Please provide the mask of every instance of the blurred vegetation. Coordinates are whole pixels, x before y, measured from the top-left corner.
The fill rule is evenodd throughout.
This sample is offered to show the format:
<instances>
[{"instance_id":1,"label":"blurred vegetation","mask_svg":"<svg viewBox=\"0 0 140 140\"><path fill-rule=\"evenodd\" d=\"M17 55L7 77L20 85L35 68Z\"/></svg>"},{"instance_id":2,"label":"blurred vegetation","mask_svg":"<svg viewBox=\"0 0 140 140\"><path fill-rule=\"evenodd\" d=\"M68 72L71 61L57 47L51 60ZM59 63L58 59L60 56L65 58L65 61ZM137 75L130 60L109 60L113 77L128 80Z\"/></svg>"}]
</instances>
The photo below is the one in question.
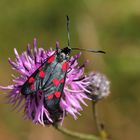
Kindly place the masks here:
<instances>
[{"instance_id":1,"label":"blurred vegetation","mask_svg":"<svg viewBox=\"0 0 140 140\"><path fill-rule=\"evenodd\" d=\"M37 39L38 47L49 48L50 46L55 47L55 42L59 40L61 47L65 47L67 43L66 22L65 16L68 14L71 20L71 42L72 46L87 48L101 49L106 51L107 55L99 55L87 53L83 53L81 60L82 63L86 59L90 59L90 65L86 68L86 72L93 70L102 72L107 75L111 82L111 94L109 98L99 103L98 108L99 108L100 118L105 123L105 127L110 135L112 140L121 140L128 139L126 140L139 139L140 135L140 113L138 108L140 105L139 91L140 91L140 27L140 0L119 0L115 1L111 0L78 0L74 1L70 0L59 0L54 1L50 0L42 0L38 1L28 0L21 1L15 0L0 0L0 7L1 10L0 15L0 67L1 65L0 74L0 85L7 85L11 83L11 74L13 73L7 61L8 56L14 59L13 48L17 48L20 54L24 50L25 50L28 43L32 43L35 36ZM46 128L32 124L30 121L23 120L21 115L15 111L12 111L9 105L3 103L4 96L1 90L0 109L0 133L1 131L0 140L37 140L58 139L70 140L71 138L62 135L51 127ZM89 107L85 107L81 117L76 121L69 117L65 118L64 126L76 130L83 132L91 133L95 132L95 128L92 116L91 103L88 101Z\"/></svg>"}]
</instances>

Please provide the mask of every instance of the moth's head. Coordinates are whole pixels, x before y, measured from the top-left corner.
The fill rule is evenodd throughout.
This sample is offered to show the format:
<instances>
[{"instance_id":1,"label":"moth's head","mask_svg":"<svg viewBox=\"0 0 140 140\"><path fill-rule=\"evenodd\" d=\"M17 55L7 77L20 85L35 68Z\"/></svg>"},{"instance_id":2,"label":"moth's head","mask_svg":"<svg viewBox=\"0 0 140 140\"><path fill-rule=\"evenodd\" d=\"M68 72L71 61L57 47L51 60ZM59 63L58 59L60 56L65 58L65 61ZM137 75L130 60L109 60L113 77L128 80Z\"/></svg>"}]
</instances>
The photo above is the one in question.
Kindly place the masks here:
<instances>
[{"instance_id":1,"label":"moth's head","mask_svg":"<svg viewBox=\"0 0 140 140\"><path fill-rule=\"evenodd\" d=\"M61 52L67 55L69 55L71 52L71 48L70 47L66 47L62 49L61 48Z\"/></svg>"},{"instance_id":2,"label":"moth's head","mask_svg":"<svg viewBox=\"0 0 140 140\"><path fill-rule=\"evenodd\" d=\"M57 56L59 61L61 62L65 60L68 60L69 58L69 56L71 52L71 48L67 47L66 47L62 49L58 49L57 52Z\"/></svg>"}]
</instances>

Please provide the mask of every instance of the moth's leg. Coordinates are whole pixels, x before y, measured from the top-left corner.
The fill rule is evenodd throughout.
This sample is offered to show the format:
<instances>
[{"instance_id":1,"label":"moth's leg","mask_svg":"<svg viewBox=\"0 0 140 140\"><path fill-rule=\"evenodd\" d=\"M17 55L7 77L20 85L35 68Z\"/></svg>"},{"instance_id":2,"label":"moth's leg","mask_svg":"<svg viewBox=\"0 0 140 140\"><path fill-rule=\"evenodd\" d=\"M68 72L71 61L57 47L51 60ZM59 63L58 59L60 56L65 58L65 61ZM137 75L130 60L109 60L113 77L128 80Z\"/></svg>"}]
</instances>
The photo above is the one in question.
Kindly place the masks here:
<instances>
[{"instance_id":1,"label":"moth's leg","mask_svg":"<svg viewBox=\"0 0 140 140\"><path fill-rule=\"evenodd\" d=\"M76 81L80 81L84 79L86 77L84 76L82 77L80 77L82 78L71 80L75 82Z\"/></svg>"}]
</instances>

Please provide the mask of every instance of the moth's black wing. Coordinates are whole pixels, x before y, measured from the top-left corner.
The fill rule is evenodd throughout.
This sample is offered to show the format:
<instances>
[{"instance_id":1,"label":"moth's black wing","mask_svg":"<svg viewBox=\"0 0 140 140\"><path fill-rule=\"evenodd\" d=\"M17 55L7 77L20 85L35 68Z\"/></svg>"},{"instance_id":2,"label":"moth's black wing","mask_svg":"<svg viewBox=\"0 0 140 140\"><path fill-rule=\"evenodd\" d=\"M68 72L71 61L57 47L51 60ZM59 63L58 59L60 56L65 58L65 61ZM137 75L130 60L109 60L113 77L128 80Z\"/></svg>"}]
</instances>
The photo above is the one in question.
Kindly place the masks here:
<instances>
[{"instance_id":1,"label":"moth's black wing","mask_svg":"<svg viewBox=\"0 0 140 140\"><path fill-rule=\"evenodd\" d=\"M48 111L49 111L50 115L50 116L52 119L54 123L59 121L60 116L62 115L63 111L60 107L60 100L63 95L64 86L66 78L67 68L67 66L68 62L66 61L61 62L63 63L57 63L56 67L55 68L51 74L51 75L49 79L44 86L43 85L42 91L45 97L44 100L44 104ZM44 123L46 119L46 123L48 119L44 118Z\"/></svg>"},{"instance_id":2,"label":"moth's black wing","mask_svg":"<svg viewBox=\"0 0 140 140\"><path fill-rule=\"evenodd\" d=\"M56 58L55 54L53 55L46 60L35 72L31 75L23 85L21 89L21 93L24 95L28 95L36 92L37 91L41 90L43 86L43 84L47 81L48 81L49 78L53 72L53 71L55 68L57 64Z\"/></svg>"},{"instance_id":3,"label":"moth's black wing","mask_svg":"<svg viewBox=\"0 0 140 140\"><path fill-rule=\"evenodd\" d=\"M63 111L61 110L59 102L60 102L61 96L63 96L63 92L66 76L68 64L69 63L65 60L61 62L59 62L56 55L53 55L36 70L28 79L22 87L21 92L24 95L28 95L34 93L38 94L42 93L44 97L44 103L45 109L46 107L50 114L50 116L53 120L53 122L57 122L59 118ZM44 114L44 123L46 122L47 124L47 117L46 119Z\"/></svg>"},{"instance_id":4,"label":"moth's black wing","mask_svg":"<svg viewBox=\"0 0 140 140\"><path fill-rule=\"evenodd\" d=\"M57 63L56 67L55 68L51 74L50 78L49 79L43 87L43 89L42 90L45 96L45 103L46 107L50 110L56 109L57 108L60 101L62 94L63 96L63 91L66 77L67 67L68 66L65 67L66 64L67 66L67 62L68 61L64 61L61 63Z\"/></svg>"},{"instance_id":5,"label":"moth's black wing","mask_svg":"<svg viewBox=\"0 0 140 140\"><path fill-rule=\"evenodd\" d=\"M24 95L28 95L34 93L42 92L43 95L44 93L45 99L45 104L47 107L48 108L53 109L58 104L63 93L64 83L65 85L66 74L67 70L68 62L65 60L61 62L58 61L55 55L53 55L36 70L28 79L22 87L21 92Z\"/></svg>"}]
</instances>

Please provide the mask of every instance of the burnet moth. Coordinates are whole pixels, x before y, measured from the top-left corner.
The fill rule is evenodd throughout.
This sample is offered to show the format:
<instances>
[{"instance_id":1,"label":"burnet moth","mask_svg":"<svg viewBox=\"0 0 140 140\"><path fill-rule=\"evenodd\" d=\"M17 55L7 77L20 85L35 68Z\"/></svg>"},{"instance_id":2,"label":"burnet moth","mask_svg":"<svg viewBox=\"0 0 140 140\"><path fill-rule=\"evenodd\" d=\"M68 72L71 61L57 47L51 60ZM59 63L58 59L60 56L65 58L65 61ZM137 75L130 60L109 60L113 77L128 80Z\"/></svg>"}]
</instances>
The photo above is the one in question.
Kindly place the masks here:
<instances>
[{"instance_id":1,"label":"burnet moth","mask_svg":"<svg viewBox=\"0 0 140 140\"><path fill-rule=\"evenodd\" d=\"M68 72L69 62L71 50L77 50L93 52L98 53L106 53L103 51L96 51L88 49L75 48L71 48L70 45L70 38L69 25L70 21L68 15L67 17L67 23L68 41L68 46L62 49L58 48L58 45L56 46L56 50L53 55L52 55L46 60L40 64L40 66L27 80L23 85L21 89L21 93L26 96L30 95L37 92L35 91L37 91L44 95L44 104L45 106L51 114L56 114L61 111L59 103L60 103L60 100L63 95L63 91L65 84L66 76Z\"/></svg>"}]
</instances>

